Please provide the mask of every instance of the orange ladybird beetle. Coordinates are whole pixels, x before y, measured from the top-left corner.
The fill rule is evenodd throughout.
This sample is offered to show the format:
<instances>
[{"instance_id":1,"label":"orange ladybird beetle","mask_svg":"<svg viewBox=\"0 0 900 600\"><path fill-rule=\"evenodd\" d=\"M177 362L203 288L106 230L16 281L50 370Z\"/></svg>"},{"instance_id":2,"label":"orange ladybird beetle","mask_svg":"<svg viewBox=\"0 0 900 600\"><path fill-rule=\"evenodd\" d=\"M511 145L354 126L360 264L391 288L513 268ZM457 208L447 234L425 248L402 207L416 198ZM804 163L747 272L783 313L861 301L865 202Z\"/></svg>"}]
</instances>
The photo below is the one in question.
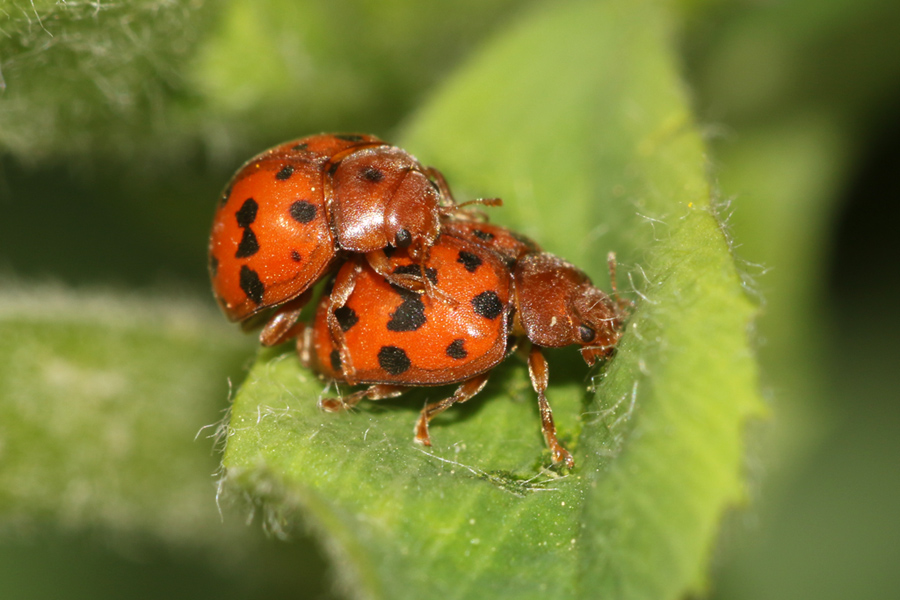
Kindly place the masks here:
<instances>
[{"instance_id":1,"label":"orange ladybird beetle","mask_svg":"<svg viewBox=\"0 0 900 600\"><path fill-rule=\"evenodd\" d=\"M320 405L332 412L352 407L364 398L374 400L398 396L410 387L460 384L453 396L425 405L415 427L415 441L430 446L428 424L432 418L454 404L467 401L483 389L493 368L515 349L518 339L530 344L528 363L531 382L537 395L543 434L555 464L574 465L572 455L559 443L545 391L548 385L548 366L540 349L577 344L588 366L611 355L619 339L625 314L621 299L615 301L593 285L584 272L560 258L540 251L535 243L502 227L471 221L455 221L446 226L422 266L406 249L386 253L391 273L403 273L424 267L425 275L449 297L420 295L396 285L362 260L346 262L336 274L336 286L349 277L355 282L352 292L336 310L327 296L321 300L312 324L297 340L301 361L331 379L370 386L342 398L323 399ZM328 314L333 310L343 335L337 343L329 328ZM613 262L609 263L615 289Z\"/></svg>"},{"instance_id":2,"label":"orange ladybird beetle","mask_svg":"<svg viewBox=\"0 0 900 600\"><path fill-rule=\"evenodd\" d=\"M355 252L365 255L371 268L400 287L416 291L431 291L432 285L417 272L391 273L383 248L404 248L408 256L422 264L440 231L441 217L452 215L463 206L455 203L446 183L438 170L423 167L412 155L371 135L340 135L320 134L282 144L252 158L237 171L223 193L214 218L209 245L209 269L216 298L229 320L252 324L261 319L266 323L259 337L264 345L280 344L294 334L301 309L309 301L311 287L336 265L341 255ZM352 280L334 289L334 302L339 302L352 291ZM500 204L496 199L475 201L490 205Z\"/></svg>"}]
</instances>

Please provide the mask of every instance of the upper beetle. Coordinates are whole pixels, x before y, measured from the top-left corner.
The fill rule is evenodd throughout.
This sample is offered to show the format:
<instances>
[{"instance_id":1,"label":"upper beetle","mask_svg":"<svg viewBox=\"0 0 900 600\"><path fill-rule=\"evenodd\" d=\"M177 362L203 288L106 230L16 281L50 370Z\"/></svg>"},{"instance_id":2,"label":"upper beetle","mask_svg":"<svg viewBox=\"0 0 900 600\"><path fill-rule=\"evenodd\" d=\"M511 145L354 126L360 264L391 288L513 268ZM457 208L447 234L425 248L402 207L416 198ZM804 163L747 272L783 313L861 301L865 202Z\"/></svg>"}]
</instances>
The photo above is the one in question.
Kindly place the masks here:
<instances>
[{"instance_id":1,"label":"upper beetle","mask_svg":"<svg viewBox=\"0 0 900 600\"><path fill-rule=\"evenodd\" d=\"M364 254L372 268L398 286L419 292L433 288L419 272L391 273L383 248L402 248L419 264L423 263L440 232L441 220L456 213L462 206L456 204L443 177L436 169L424 167L409 153L368 134L320 134L281 144L254 157L239 169L223 192L215 214L209 244L209 269L215 296L229 320L252 322L254 317L272 308L271 314L261 314L266 323L260 336L263 345L276 345L291 336L301 310L310 297L306 292L346 253ZM335 290L335 298L345 298L352 290L352 280ZM480 200L484 204L498 204L497 200Z\"/></svg>"}]
</instances>

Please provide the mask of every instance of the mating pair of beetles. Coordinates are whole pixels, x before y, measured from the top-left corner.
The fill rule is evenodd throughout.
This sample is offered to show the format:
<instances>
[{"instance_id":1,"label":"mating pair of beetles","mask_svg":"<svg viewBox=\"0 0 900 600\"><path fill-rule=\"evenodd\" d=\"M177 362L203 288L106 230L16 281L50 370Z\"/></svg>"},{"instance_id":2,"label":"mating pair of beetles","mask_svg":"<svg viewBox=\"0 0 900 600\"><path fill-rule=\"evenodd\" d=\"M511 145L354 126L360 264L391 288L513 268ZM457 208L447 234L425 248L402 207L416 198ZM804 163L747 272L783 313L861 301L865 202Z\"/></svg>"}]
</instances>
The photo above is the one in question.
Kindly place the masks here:
<instances>
[{"instance_id":1,"label":"mating pair of beetles","mask_svg":"<svg viewBox=\"0 0 900 600\"><path fill-rule=\"evenodd\" d=\"M542 430L554 464L575 465L571 454L559 443L546 395L549 369L540 349L577 344L588 366L611 355L620 337L627 303L594 287L584 272L558 257L542 251L536 243L508 229L487 223L482 213L466 208L472 204L499 206L496 198L457 204L439 170L422 166L412 155L373 136L321 134L282 144L251 159L238 170L222 194L214 219L209 246L209 266L215 297L228 318L250 328L261 325L260 342L269 347L295 338L301 362L328 379L369 386L342 398L323 399L319 404L327 411L345 410L363 399L375 400L398 396L410 387L460 384L453 396L425 405L415 427L415 441L430 446L429 420L452 405L469 400L484 388L491 370L521 344L526 345L530 378L538 399ZM300 313L311 298L315 283L327 278L312 324L300 322Z\"/></svg>"}]
</instances>

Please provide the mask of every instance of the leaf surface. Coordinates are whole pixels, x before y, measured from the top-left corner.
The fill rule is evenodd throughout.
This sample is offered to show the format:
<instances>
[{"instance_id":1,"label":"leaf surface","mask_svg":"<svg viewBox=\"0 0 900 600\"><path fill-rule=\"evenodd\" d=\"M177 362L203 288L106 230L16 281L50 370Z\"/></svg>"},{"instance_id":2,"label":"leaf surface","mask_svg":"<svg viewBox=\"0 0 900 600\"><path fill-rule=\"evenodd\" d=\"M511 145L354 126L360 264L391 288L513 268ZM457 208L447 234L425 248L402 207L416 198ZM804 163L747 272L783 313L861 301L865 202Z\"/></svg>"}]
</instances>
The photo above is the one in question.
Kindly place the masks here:
<instances>
[{"instance_id":1,"label":"leaf surface","mask_svg":"<svg viewBox=\"0 0 900 600\"><path fill-rule=\"evenodd\" d=\"M215 509L214 458L209 440L221 415L227 375L238 371L247 344L208 309L185 298L132 297L119 293L76 292L60 286L23 284L17 280L3 279L0 304L0 528L51 523L76 532L99 529L124 538L129 534L159 540L176 546L219 543L224 539L247 539L245 532L223 527Z\"/></svg>"}]
</instances>

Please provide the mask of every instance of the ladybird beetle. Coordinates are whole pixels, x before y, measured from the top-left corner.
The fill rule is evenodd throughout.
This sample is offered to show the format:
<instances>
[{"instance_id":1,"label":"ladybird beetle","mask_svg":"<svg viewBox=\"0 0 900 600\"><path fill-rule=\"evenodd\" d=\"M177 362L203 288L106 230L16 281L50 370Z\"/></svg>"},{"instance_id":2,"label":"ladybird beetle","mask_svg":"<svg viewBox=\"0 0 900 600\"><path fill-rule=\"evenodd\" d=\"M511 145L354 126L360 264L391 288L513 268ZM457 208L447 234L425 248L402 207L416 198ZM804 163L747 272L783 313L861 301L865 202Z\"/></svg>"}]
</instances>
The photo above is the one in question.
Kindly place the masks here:
<instances>
[{"instance_id":1,"label":"ladybird beetle","mask_svg":"<svg viewBox=\"0 0 900 600\"><path fill-rule=\"evenodd\" d=\"M515 349L518 338L529 343L528 360L530 380L538 398L543 434L555 464L575 465L572 456L558 441L550 407L545 394L548 384L548 366L540 349L577 344L587 364L611 356L620 336L624 314L622 306L593 285L584 272L558 257L538 250L535 243L498 226L458 221L444 230L423 266L428 277L454 300L416 294L397 286L359 260L344 264L335 276L338 283L344 278L354 278L353 291L334 313L343 336L336 342L328 323L333 304L326 296L320 301L313 323L298 340L301 361L328 378L370 386L340 399L323 399L320 406L329 411L343 410L366 398L374 400L398 396L410 387L460 384L453 396L425 405L415 427L415 441L430 446L428 421L454 404L466 401L484 389L491 369ZM388 259L394 273L420 268L409 252L398 251ZM501 252L491 251L489 243L498 242Z\"/></svg>"},{"instance_id":2,"label":"ladybird beetle","mask_svg":"<svg viewBox=\"0 0 900 600\"><path fill-rule=\"evenodd\" d=\"M320 134L282 144L252 158L237 171L223 193L214 218L209 245L209 269L216 299L229 319L251 325L261 318L266 322L259 339L267 346L288 340L310 295L307 291L336 265L341 254L363 253L373 269L401 287L420 292L433 287L419 272L390 273L383 248L403 248L419 263L423 262L439 233L441 218L454 214L464 204L456 204L443 177L436 169L423 167L412 155L371 135L340 135ZM346 297L353 288L336 288L335 301ZM498 199L474 201L492 206L500 203Z\"/></svg>"}]
</instances>

